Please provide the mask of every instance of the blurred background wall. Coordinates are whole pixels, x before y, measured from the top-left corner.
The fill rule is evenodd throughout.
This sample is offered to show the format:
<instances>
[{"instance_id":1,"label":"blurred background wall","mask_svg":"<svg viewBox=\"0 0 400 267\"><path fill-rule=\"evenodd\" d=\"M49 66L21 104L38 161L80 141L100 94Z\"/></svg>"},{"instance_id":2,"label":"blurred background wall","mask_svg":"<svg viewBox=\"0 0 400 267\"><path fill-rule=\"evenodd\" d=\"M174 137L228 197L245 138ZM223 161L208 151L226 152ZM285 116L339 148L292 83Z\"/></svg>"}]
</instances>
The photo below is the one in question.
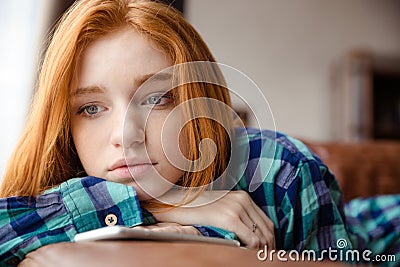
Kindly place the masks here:
<instances>
[{"instance_id":1,"label":"blurred background wall","mask_svg":"<svg viewBox=\"0 0 400 267\"><path fill-rule=\"evenodd\" d=\"M37 65L39 61L39 53L40 47L44 39L45 30L50 22L49 17L52 10L52 5L51 1L37 0L4 0L0 2L0 34L1 38L0 47L0 123L1 127L0 138L0 174L3 174L6 162L17 141L24 124L33 90Z\"/></svg>"},{"instance_id":2,"label":"blurred background wall","mask_svg":"<svg viewBox=\"0 0 400 267\"><path fill-rule=\"evenodd\" d=\"M328 141L339 138L333 122L337 114L332 107L334 103L333 69L349 51L356 49L365 49L375 54L390 58L400 58L400 0L251 0L247 1L233 0L183 0L183 8L185 16L201 34L219 62L227 64L245 73L258 85L268 100L273 112L278 130L309 140ZM0 106L0 121L2 129L0 133L0 174L3 174L6 161L15 145L20 134L34 89L37 66L40 61L41 50L51 27L61 11L74 1L70 0L1 0L0 5L0 32L1 36L0 63L0 98L3 102Z\"/></svg>"},{"instance_id":3,"label":"blurred background wall","mask_svg":"<svg viewBox=\"0 0 400 267\"><path fill-rule=\"evenodd\" d=\"M340 138L341 133L335 132L334 123L336 113L333 101L334 68L348 52L358 48L368 50L372 53L390 58L400 57L400 0L301 0L297 1L287 0L252 0L248 1L228 0L204 0L200 1L186 0L185 13L189 21L196 27L210 47L218 61L232 66L244 72L259 86L268 100L274 115L277 129L302 138L321 141L327 141Z\"/></svg>"},{"instance_id":4,"label":"blurred background wall","mask_svg":"<svg viewBox=\"0 0 400 267\"><path fill-rule=\"evenodd\" d=\"M70 0L0 0L0 7L0 102L0 123L1 127L0 136L0 181L3 174L7 161L20 136L34 91L37 71L49 32L62 11L74 1Z\"/></svg>"}]
</instances>

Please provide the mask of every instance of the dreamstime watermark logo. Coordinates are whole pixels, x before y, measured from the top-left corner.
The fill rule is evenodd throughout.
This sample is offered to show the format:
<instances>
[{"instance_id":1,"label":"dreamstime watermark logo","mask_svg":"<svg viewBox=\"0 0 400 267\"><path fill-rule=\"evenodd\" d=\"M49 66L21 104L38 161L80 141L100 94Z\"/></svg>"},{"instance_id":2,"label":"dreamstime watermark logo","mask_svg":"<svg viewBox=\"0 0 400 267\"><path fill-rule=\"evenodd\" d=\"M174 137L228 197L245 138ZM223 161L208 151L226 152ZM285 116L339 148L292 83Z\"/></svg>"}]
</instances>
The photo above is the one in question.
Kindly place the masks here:
<instances>
[{"instance_id":1,"label":"dreamstime watermark logo","mask_svg":"<svg viewBox=\"0 0 400 267\"><path fill-rule=\"evenodd\" d=\"M305 250L301 251L293 250L285 251L287 250L272 250L268 251L268 247L266 246L262 249L257 252L257 256L258 260L263 261L274 261L275 259L279 261L319 261L328 260L332 261L353 262L363 262L367 263L372 262L396 262L396 255L373 255L372 251L367 249L362 251L351 249L347 249L348 245L348 241L343 238L339 238L336 243L337 248L330 248L322 250L317 255L317 252L313 250Z\"/></svg>"}]
</instances>

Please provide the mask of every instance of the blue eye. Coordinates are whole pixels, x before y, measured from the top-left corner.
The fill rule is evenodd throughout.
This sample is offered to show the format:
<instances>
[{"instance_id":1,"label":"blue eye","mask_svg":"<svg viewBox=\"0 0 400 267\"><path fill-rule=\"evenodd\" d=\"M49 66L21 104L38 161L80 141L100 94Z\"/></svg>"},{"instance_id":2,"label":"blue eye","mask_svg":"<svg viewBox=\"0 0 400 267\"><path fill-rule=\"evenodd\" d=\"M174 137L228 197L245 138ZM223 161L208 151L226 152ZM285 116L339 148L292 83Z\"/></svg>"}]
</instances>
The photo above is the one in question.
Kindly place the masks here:
<instances>
[{"instance_id":1,"label":"blue eye","mask_svg":"<svg viewBox=\"0 0 400 267\"><path fill-rule=\"evenodd\" d=\"M92 117L96 116L99 113L105 110L105 108L99 105L91 104L89 105L84 106L79 109L78 114L82 114L84 116L88 117Z\"/></svg>"},{"instance_id":2,"label":"blue eye","mask_svg":"<svg viewBox=\"0 0 400 267\"><path fill-rule=\"evenodd\" d=\"M98 114L99 108L100 107L93 105L86 107L85 110L88 115L95 115L97 112Z\"/></svg>"},{"instance_id":3,"label":"blue eye","mask_svg":"<svg viewBox=\"0 0 400 267\"><path fill-rule=\"evenodd\" d=\"M171 95L169 94L165 94L163 95L154 95L150 96L145 100L144 104L154 106L161 106L168 105L171 101Z\"/></svg>"},{"instance_id":4,"label":"blue eye","mask_svg":"<svg viewBox=\"0 0 400 267\"><path fill-rule=\"evenodd\" d=\"M155 105L160 104L162 100L162 96L152 96L148 98L147 101L148 104Z\"/></svg>"}]
</instances>

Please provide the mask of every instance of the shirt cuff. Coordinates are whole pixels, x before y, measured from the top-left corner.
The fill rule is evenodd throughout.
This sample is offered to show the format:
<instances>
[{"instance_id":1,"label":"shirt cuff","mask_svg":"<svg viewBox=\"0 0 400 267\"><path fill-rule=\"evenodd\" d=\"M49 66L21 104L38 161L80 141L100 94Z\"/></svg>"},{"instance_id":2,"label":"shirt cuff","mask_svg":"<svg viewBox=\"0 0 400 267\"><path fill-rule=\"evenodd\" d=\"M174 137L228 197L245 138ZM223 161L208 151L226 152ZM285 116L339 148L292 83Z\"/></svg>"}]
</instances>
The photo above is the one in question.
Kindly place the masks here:
<instances>
[{"instance_id":1,"label":"shirt cuff","mask_svg":"<svg viewBox=\"0 0 400 267\"><path fill-rule=\"evenodd\" d=\"M135 191L133 187L117 183L107 181L103 179L92 177L86 177L84 178L77 178L71 179L60 185L60 192L66 207L70 215L78 233L84 232L95 229L111 225L135 226L143 223L143 218L139 202Z\"/></svg>"},{"instance_id":2,"label":"shirt cuff","mask_svg":"<svg viewBox=\"0 0 400 267\"><path fill-rule=\"evenodd\" d=\"M234 233L224 229L212 226L195 225L191 225L195 228L200 232L203 236L212 237L222 238L230 240L238 240L237 236Z\"/></svg>"}]
</instances>

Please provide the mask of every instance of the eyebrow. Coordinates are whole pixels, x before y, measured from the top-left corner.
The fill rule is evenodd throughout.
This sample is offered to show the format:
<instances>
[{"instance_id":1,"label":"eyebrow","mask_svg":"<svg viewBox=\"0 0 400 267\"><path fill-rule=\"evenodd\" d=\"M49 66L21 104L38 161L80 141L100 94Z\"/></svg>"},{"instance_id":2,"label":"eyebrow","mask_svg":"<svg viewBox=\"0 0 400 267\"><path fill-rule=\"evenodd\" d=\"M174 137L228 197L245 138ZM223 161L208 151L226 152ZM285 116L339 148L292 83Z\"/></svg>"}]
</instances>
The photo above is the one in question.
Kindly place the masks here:
<instances>
[{"instance_id":1,"label":"eyebrow","mask_svg":"<svg viewBox=\"0 0 400 267\"><path fill-rule=\"evenodd\" d=\"M160 72L162 73L152 73L143 75L140 79L136 80L137 85L140 86L144 83L150 79L150 81L164 81L171 80L172 76L170 73Z\"/></svg>"},{"instance_id":2,"label":"eyebrow","mask_svg":"<svg viewBox=\"0 0 400 267\"><path fill-rule=\"evenodd\" d=\"M71 95L71 97L75 97L89 94L100 93L104 93L104 91L101 87L97 86L89 86L87 87L77 88Z\"/></svg>"},{"instance_id":3,"label":"eyebrow","mask_svg":"<svg viewBox=\"0 0 400 267\"><path fill-rule=\"evenodd\" d=\"M135 80L135 82L138 86L139 87L144 83L150 79L152 80L150 81L163 81L170 80L173 76L169 73L149 73L151 74L146 74L140 77L139 79ZM77 97L90 94L100 93L104 93L105 91L101 87L97 86L89 86L85 87L81 87L76 89L71 95L71 97Z\"/></svg>"}]
</instances>

